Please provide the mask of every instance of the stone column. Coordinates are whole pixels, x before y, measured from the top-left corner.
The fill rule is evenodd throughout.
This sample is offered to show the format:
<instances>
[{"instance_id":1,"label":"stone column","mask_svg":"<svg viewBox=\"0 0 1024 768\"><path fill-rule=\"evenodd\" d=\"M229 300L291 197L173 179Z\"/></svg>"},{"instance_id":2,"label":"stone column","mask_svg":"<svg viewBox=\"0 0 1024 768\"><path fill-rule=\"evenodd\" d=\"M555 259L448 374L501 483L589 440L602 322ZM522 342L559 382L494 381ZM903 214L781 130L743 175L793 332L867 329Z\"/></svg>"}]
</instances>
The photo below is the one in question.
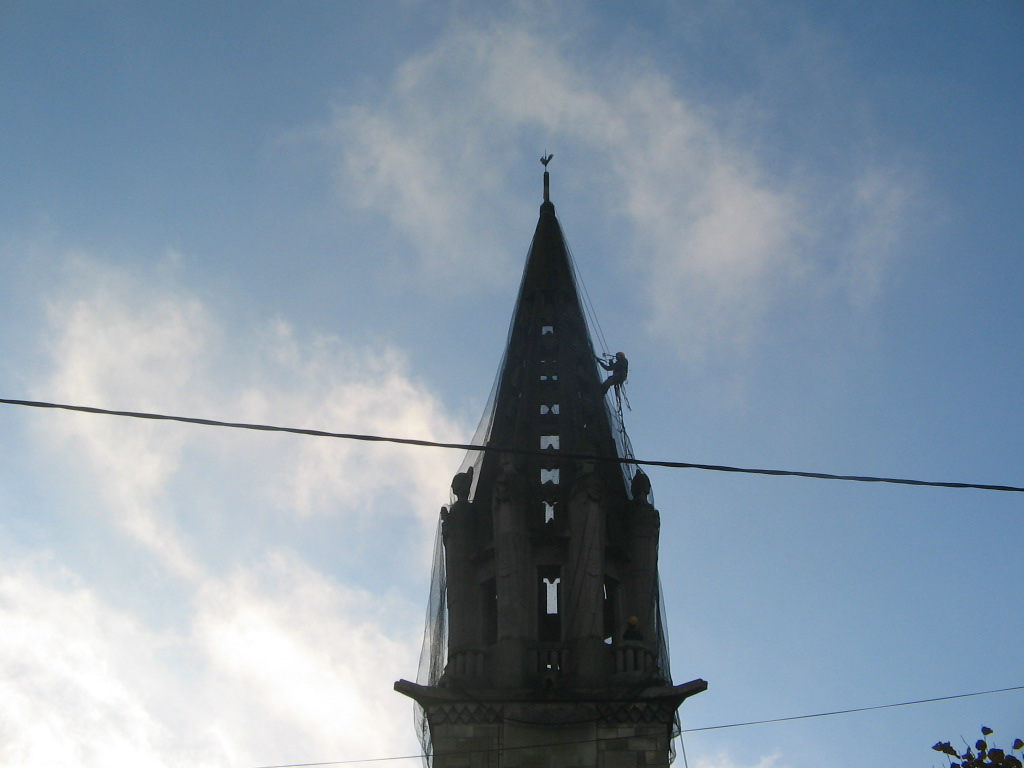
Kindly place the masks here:
<instances>
[{"instance_id":1,"label":"stone column","mask_svg":"<svg viewBox=\"0 0 1024 768\"><path fill-rule=\"evenodd\" d=\"M571 488L569 506L569 536L567 571L565 575L565 636L570 642L570 670L578 676L577 685L599 685L606 679L609 661L608 650L603 642L604 582L603 566L605 545L605 491L604 484L592 465L584 465Z\"/></svg>"},{"instance_id":2,"label":"stone column","mask_svg":"<svg viewBox=\"0 0 1024 768\"><path fill-rule=\"evenodd\" d=\"M496 480L493 499L497 609L498 621L494 670L494 680L502 687L517 687L522 685L525 672L526 643L529 627L530 584L528 570L526 519L526 492L525 479L511 457L503 457L501 471Z\"/></svg>"},{"instance_id":3,"label":"stone column","mask_svg":"<svg viewBox=\"0 0 1024 768\"><path fill-rule=\"evenodd\" d=\"M467 500L458 500L446 510L442 510L448 614L448 642L449 662L459 653L480 647L483 629L480 625L482 617L479 607L479 591L476 587L472 560L473 530L473 505ZM470 671L453 667L450 662L447 670L459 674Z\"/></svg>"},{"instance_id":4,"label":"stone column","mask_svg":"<svg viewBox=\"0 0 1024 768\"><path fill-rule=\"evenodd\" d=\"M655 650L655 634L654 597L657 593L658 567L658 552L660 529L660 514L646 499L635 499L629 503L629 518L627 548L629 562L623 586L623 600L622 607L627 617L638 616L638 626L645 644Z\"/></svg>"}]
</instances>

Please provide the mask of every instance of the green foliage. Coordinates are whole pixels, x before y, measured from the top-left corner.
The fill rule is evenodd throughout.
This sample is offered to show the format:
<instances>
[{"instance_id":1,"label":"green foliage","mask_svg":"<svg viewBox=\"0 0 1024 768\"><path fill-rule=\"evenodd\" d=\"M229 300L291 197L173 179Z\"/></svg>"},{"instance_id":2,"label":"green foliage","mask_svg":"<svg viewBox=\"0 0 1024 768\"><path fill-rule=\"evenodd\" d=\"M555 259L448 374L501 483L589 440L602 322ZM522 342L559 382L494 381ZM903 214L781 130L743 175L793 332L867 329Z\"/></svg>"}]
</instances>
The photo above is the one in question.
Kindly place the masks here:
<instances>
[{"instance_id":1,"label":"green foliage","mask_svg":"<svg viewBox=\"0 0 1024 768\"><path fill-rule=\"evenodd\" d=\"M1024 768L1020 758L1012 753L1024 751L1024 740L1018 738L1013 741L1010 754L1002 749L989 745L987 739L994 731L990 728L982 726L981 731L983 738L976 741L973 749L968 745L965 751L960 753L948 742L938 742L931 749L948 755L951 768L980 768L990 766L999 766L1003 768Z\"/></svg>"}]
</instances>

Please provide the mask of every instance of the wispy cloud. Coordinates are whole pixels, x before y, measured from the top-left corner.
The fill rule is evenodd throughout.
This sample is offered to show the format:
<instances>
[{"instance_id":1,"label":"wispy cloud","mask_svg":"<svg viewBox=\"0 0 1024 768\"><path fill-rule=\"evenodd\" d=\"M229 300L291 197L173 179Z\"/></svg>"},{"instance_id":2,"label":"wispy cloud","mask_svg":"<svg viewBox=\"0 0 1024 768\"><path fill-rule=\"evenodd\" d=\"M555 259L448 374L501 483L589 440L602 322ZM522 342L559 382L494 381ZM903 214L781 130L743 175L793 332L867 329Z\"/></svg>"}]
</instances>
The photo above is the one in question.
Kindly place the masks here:
<instances>
[{"instance_id":1,"label":"wispy cloud","mask_svg":"<svg viewBox=\"0 0 1024 768\"><path fill-rule=\"evenodd\" d=\"M74 575L49 558L37 558L20 562L7 558L0 582L0 666L5 684L0 690L0 762L6 765L168 765L157 756L167 754L177 735L167 716L171 708L160 707L158 701L165 696L164 704L183 692L178 673L172 673L163 657L170 649L166 638L142 625L130 615L110 608Z\"/></svg>"},{"instance_id":2,"label":"wispy cloud","mask_svg":"<svg viewBox=\"0 0 1024 768\"><path fill-rule=\"evenodd\" d=\"M438 399L413 379L404 353L385 344L371 349L334 336L320 335L304 344L285 321L278 319L260 334L263 354L253 371L254 383L246 388L240 402L244 419L259 422L275 420L324 430L388 436L411 437L429 434L442 441L465 440L466 429L449 418ZM417 451L404 447L331 440L303 440L290 451L282 451L280 470L288 479L273 495L281 506L304 516L336 513L340 503L353 524L389 518L401 510L420 507L423 498L445 498L444 479L450 472L453 456L435 452ZM384 505L375 502L385 493L397 493L401 503ZM425 523L432 524L436 518L435 508L420 509Z\"/></svg>"},{"instance_id":3,"label":"wispy cloud","mask_svg":"<svg viewBox=\"0 0 1024 768\"><path fill-rule=\"evenodd\" d=\"M340 431L455 441L466 438L466 427L450 419L437 397L411 376L404 354L383 344L372 348L323 333L299 340L287 322L277 317L228 342L222 321L181 284L111 268L93 260L73 260L73 280L50 301L50 369L34 389L38 398L127 410L143 410ZM165 502L186 454L224 463L226 470L260 478L257 491L273 502L261 514L339 517L359 526L371 520L414 513L417 523L432 531L436 510L422 505L422 498L446 499L446 479L458 457L440 452L330 440L257 435L127 420L72 415L50 422L41 447L65 457L109 504L103 509L116 510L117 522L181 575L199 575L177 528L176 511Z\"/></svg>"},{"instance_id":4,"label":"wispy cloud","mask_svg":"<svg viewBox=\"0 0 1024 768\"><path fill-rule=\"evenodd\" d=\"M811 174L782 176L772 170L777 159L765 157L730 127L743 123L750 105L737 103L733 113L693 101L640 52L610 54L603 50L584 50L561 37L556 24L540 25L531 16L512 14L500 21L454 23L427 52L410 57L376 102L339 107L333 131L342 159L341 187L360 204L385 216L406 237L421 269L448 284L461 274L465 284L484 285L487 273L507 268L509 235L496 212L509 210L512 173L527 135L538 148L553 139L556 146L572 146L581 188L616 190L614 203L591 192L587 201L605 214L621 217L626 250L634 255L630 267L648 287L649 329L675 343L683 355L696 359L718 348L732 353L756 340L764 317L798 291L820 292L820 285L834 286L832 295L863 306L878 287L899 236L907 191L897 174L870 166L827 188Z\"/></svg>"},{"instance_id":5,"label":"wispy cloud","mask_svg":"<svg viewBox=\"0 0 1024 768\"><path fill-rule=\"evenodd\" d=\"M60 402L142 410L192 410L199 402L198 370L205 346L216 333L210 318L198 300L149 286L142 277L79 256L68 260L68 276L60 294L53 297L49 307L50 330L46 342L52 364L47 378L35 386L35 396ZM169 481L178 469L186 432L163 429L151 423L75 416L49 421L44 439L45 448L62 453L85 481L87 477L107 503L102 507L116 515L118 525L137 539L168 568L185 577L198 578L200 568L189 553L164 499Z\"/></svg>"},{"instance_id":6,"label":"wispy cloud","mask_svg":"<svg viewBox=\"0 0 1024 768\"><path fill-rule=\"evenodd\" d=\"M392 681L415 671L422 611L401 596L411 568L426 573L435 518L457 456L388 446L355 450L344 442L81 415L40 413L30 420L38 460L62 478L62 492L75 503L66 516L96 515L81 526L81 554L71 563L33 554L5 538L5 567L0 576L0 675L6 682L0 694L0 763L102 765L256 764L391 755L398 744L411 742L410 704L390 690ZM466 437L429 390L411 377L401 351L373 349L323 334L301 340L281 318L239 332L187 288L187 273L171 268L130 270L78 255L50 296L45 346L50 356L32 391L39 398L98 406L452 440ZM146 579L136 575L140 560L149 566ZM160 611L130 608L160 601Z\"/></svg>"},{"instance_id":7,"label":"wispy cloud","mask_svg":"<svg viewBox=\"0 0 1024 768\"><path fill-rule=\"evenodd\" d=\"M257 568L239 569L226 579L208 584L198 596L193 636L211 669L207 683L232 691L231 710L221 710L220 717L229 732L245 733L250 742L245 745L252 757L274 755L287 760L373 756L393 753L396 744L408 740L408 704L393 694L391 685L415 659L414 632L398 638L388 626L406 605L391 605L378 594L341 585L312 570L291 552L273 552Z\"/></svg>"},{"instance_id":8,"label":"wispy cloud","mask_svg":"<svg viewBox=\"0 0 1024 768\"><path fill-rule=\"evenodd\" d=\"M364 591L346 587L307 567L294 553L274 552L253 567L239 568L225 579L207 579L195 594L190 615L181 627L155 629L113 605L85 581L48 557L6 562L0 582L0 668L5 684L0 690L0 761L5 765L151 766L259 764L393 755L396 744L409 743L409 705L390 690L392 681L416 664L414 634L395 634L393 614L407 609Z\"/></svg>"}]
</instances>

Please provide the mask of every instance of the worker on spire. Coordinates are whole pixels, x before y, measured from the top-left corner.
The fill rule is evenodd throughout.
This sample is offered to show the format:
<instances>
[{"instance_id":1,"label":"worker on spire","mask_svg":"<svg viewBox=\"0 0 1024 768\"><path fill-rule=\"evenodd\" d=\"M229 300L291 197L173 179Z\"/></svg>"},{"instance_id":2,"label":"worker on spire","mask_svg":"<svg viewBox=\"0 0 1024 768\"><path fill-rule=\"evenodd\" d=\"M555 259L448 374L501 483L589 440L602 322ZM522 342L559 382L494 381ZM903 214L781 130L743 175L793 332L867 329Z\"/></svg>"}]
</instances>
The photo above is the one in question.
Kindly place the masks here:
<instances>
[{"instance_id":1,"label":"worker on spire","mask_svg":"<svg viewBox=\"0 0 1024 768\"><path fill-rule=\"evenodd\" d=\"M617 352L610 360L606 360L601 357L595 357L601 367L610 372L609 378L605 379L602 385L602 394L606 394L609 389L614 385L616 396L616 402L621 404L621 388L628 376L628 361L623 352Z\"/></svg>"}]
</instances>

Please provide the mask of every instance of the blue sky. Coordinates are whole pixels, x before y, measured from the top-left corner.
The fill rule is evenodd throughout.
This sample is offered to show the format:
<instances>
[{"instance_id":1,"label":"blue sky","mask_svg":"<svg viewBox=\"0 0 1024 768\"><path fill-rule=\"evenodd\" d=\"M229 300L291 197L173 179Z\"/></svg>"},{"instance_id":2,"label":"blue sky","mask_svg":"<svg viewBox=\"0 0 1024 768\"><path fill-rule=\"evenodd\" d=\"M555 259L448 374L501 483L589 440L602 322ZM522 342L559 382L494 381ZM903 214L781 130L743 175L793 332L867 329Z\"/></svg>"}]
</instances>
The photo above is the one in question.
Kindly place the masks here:
<instances>
[{"instance_id":1,"label":"blue sky","mask_svg":"<svg viewBox=\"0 0 1024 768\"><path fill-rule=\"evenodd\" d=\"M540 201L540 154L553 151L552 197L608 344L631 358L627 426L638 458L1023 486L1023 191L1024 9L1018 2L796 3L432 3L409 1L363 3L5 3L0 11L0 340L1 396L457 442L468 442L487 400ZM13 765L256 766L416 754L410 706L390 685L415 675L436 517L461 454L4 407L0 412L0 763ZM661 562L676 682L705 677L710 690L684 704L683 727L694 728L899 702L1023 685L1020 553L1021 495L662 470L650 471L662 520ZM693 733L685 737L689 765L704 768L944 764L928 747L990 726L1007 743L1020 733L1024 700L1018 692L858 714Z\"/></svg>"}]
</instances>

